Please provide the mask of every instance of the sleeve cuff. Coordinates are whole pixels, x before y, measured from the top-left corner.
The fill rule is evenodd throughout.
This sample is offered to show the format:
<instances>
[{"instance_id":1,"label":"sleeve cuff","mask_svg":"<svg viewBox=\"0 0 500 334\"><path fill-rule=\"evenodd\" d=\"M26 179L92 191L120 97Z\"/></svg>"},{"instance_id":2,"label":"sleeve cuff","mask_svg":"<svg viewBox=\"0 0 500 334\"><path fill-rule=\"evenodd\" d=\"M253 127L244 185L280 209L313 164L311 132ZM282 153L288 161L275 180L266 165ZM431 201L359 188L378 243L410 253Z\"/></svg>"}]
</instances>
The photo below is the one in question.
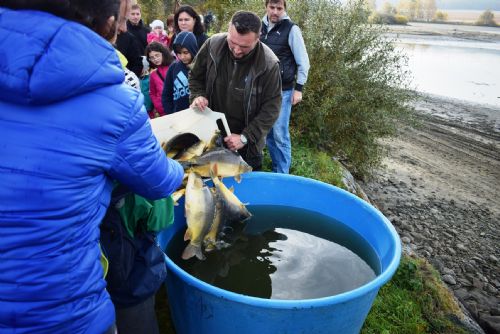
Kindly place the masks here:
<instances>
[{"instance_id":1,"label":"sleeve cuff","mask_svg":"<svg viewBox=\"0 0 500 334\"><path fill-rule=\"evenodd\" d=\"M303 85L296 83L295 86L294 90L295 89L297 91L302 92L303 88Z\"/></svg>"}]
</instances>

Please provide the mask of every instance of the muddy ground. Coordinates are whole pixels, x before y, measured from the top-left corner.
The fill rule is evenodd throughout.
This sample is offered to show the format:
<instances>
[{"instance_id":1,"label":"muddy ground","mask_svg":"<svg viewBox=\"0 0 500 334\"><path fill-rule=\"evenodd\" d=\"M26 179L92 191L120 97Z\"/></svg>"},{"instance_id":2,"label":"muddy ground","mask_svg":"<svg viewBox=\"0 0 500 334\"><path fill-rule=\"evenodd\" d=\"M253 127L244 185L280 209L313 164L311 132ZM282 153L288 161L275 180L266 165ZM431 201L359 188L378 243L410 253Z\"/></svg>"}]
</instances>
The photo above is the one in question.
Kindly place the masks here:
<instances>
[{"instance_id":1,"label":"muddy ground","mask_svg":"<svg viewBox=\"0 0 500 334\"><path fill-rule=\"evenodd\" d=\"M384 162L385 167L376 171L372 180L360 183L368 196L394 224L400 235L405 249L428 259L440 272L444 281L486 333L500 333L500 126L500 109L432 96L424 95L414 104L419 125L415 128L407 125L400 125L400 135L395 139L385 141L390 153Z\"/></svg>"}]
</instances>

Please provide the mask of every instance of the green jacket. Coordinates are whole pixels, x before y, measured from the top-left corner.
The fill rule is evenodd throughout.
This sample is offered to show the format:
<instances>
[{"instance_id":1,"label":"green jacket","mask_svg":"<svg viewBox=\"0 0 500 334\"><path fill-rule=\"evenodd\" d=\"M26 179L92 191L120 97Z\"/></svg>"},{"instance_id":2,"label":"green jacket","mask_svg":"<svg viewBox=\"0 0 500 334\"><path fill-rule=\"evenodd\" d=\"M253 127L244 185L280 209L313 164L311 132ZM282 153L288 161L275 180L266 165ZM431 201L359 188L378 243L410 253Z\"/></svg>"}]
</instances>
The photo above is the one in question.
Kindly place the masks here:
<instances>
[{"instance_id":1,"label":"green jacket","mask_svg":"<svg viewBox=\"0 0 500 334\"><path fill-rule=\"evenodd\" d=\"M136 231L141 230L151 232L158 232L173 224L174 216L174 206L171 196L156 200L149 200L135 194L130 193L117 206L120 215L123 223L127 231L131 237L134 237Z\"/></svg>"},{"instance_id":2,"label":"green jacket","mask_svg":"<svg viewBox=\"0 0 500 334\"><path fill-rule=\"evenodd\" d=\"M223 80L217 77L220 63L224 63L230 55L227 40L227 33L214 35L205 42L195 58L189 77L190 101L199 96L205 96L209 102L209 107L230 117L242 120L245 126L241 132L248 139L247 150L247 162L250 163L262 160L262 153L265 143L265 137L278 117L281 109L281 78L278 59L268 47L259 41L254 51L251 69L243 93L243 104L239 109L227 110L216 110L211 102L215 99L213 95L216 80ZM227 91L218 93L227 95Z\"/></svg>"}]
</instances>

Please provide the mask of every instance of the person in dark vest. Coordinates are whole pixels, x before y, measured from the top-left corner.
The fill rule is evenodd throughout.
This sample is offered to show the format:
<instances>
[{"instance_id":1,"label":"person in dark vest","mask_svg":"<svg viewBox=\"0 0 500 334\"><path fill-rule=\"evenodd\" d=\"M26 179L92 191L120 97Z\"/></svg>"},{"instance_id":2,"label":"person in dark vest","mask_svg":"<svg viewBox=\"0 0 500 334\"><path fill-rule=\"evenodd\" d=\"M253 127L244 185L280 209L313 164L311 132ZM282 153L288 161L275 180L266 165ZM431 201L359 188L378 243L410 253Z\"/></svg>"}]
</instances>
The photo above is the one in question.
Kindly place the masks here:
<instances>
[{"instance_id":1,"label":"person in dark vest","mask_svg":"<svg viewBox=\"0 0 500 334\"><path fill-rule=\"evenodd\" d=\"M286 12L286 0L266 0L266 15L263 19L262 31L260 39L265 44L270 47L279 59L280 65L282 84L282 102L280 116L270 131L266 139L266 143L272 160L272 168L273 172L284 173L288 173L291 165L291 144L289 130L289 122L292 106L302 101L302 89L307 80L308 73L310 65L307 52L300 28L292 22Z\"/></svg>"},{"instance_id":2,"label":"person in dark vest","mask_svg":"<svg viewBox=\"0 0 500 334\"><path fill-rule=\"evenodd\" d=\"M140 51L141 55L144 54L147 44L147 34L151 32L151 29L144 24L141 18L141 8L137 3L131 6L130 14L129 12L127 23L127 29L136 39L139 43Z\"/></svg>"}]
</instances>

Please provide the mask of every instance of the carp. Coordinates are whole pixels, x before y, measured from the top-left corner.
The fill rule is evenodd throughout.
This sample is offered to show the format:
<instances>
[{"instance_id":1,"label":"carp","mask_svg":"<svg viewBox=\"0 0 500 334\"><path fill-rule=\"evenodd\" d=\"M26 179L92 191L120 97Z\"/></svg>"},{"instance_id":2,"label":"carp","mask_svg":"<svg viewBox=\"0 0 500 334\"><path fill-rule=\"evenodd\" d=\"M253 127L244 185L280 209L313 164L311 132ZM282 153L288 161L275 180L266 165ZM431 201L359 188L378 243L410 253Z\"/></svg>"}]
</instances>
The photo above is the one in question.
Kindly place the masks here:
<instances>
[{"instance_id":1,"label":"carp","mask_svg":"<svg viewBox=\"0 0 500 334\"><path fill-rule=\"evenodd\" d=\"M205 251L208 252L212 251L216 248L218 235L223 225L222 223L223 219L222 214L222 202L220 198L217 194L217 191L215 187L209 188L212 192L215 201L216 209L214 219L209 231L204 238Z\"/></svg>"},{"instance_id":2,"label":"carp","mask_svg":"<svg viewBox=\"0 0 500 334\"><path fill-rule=\"evenodd\" d=\"M216 203L216 213L214 221L204 240L205 248L207 252L214 250L216 248L227 247L228 243L222 239L226 230L233 230L233 223L241 223L250 218L252 215L241 201L236 196L233 189L228 189L217 176L218 172L218 167L217 163L210 163L210 176L214 185L214 192Z\"/></svg>"},{"instance_id":3,"label":"carp","mask_svg":"<svg viewBox=\"0 0 500 334\"><path fill-rule=\"evenodd\" d=\"M197 173L203 177L210 177L210 167L211 163L217 164L218 168L217 176L222 177L234 176L237 182L241 182L241 174L252 171L252 169L242 158L239 154L228 149L219 147L212 150L207 151L200 156L189 160L181 162L181 164L185 170L188 169Z\"/></svg>"},{"instance_id":4,"label":"carp","mask_svg":"<svg viewBox=\"0 0 500 334\"><path fill-rule=\"evenodd\" d=\"M217 163L212 163L210 170L210 177L211 177L215 187L217 196L221 202L221 209L222 215L224 220L230 222L242 222L250 218L252 215L245 206L236 196L231 190L227 188L225 184L217 177L218 171L218 167Z\"/></svg>"},{"instance_id":5,"label":"carp","mask_svg":"<svg viewBox=\"0 0 500 334\"><path fill-rule=\"evenodd\" d=\"M184 240L191 240L183 252L182 258L186 260L195 256L201 260L205 259L202 250L203 240L210 229L214 220L216 208L214 197L208 186L206 186L200 176L196 172L191 172L188 177L188 182L186 186L185 199L185 215L188 228L185 233Z\"/></svg>"},{"instance_id":6,"label":"carp","mask_svg":"<svg viewBox=\"0 0 500 334\"><path fill-rule=\"evenodd\" d=\"M202 140L200 140L185 150L177 154L172 158L178 161L187 161L195 157L201 156L206 147L206 143Z\"/></svg>"}]
</instances>

